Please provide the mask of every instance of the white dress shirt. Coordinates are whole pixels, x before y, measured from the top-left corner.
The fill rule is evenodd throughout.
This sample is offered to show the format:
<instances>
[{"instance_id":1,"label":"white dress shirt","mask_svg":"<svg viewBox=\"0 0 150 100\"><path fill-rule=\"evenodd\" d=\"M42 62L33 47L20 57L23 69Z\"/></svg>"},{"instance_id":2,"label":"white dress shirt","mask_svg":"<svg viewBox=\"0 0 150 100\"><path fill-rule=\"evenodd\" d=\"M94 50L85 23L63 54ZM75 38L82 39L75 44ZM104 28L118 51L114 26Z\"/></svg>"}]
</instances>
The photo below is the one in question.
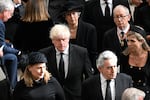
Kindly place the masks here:
<instances>
[{"instance_id":1,"label":"white dress shirt","mask_svg":"<svg viewBox=\"0 0 150 100\"><path fill-rule=\"evenodd\" d=\"M124 34L125 38L130 28L130 25L128 23L127 27L122 30L117 27L117 34L120 41L121 41L120 33L122 32L126 33Z\"/></svg>"},{"instance_id":2,"label":"white dress shirt","mask_svg":"<svg viewBox=\"0 0 150 100\"><path fill-rule=\"evenodd\" d=\"M104 0L100 0L100 6L102 10L103 15L105 16L105 9L106 5ZM109 8L110 8L110 15L112 15L112 6L113 8L112 0L107 0Z\"/></svg>"},{"instance_id":3,"label":"white dress shirt","mask_svg":"<svg viewBox=\"0 0 150 100\"><path fill-rule=\"evenodd\" d=\"M103 99L105 100L106 90L107 84L106 80L108 79L105 79L103 75L100 73L101 81L101 87ZM111 94L112 96L112 100L115 100L115 80L113 78L110 83Z\"/></svg>"},{"instance_id":4,"label":"white dress shirt","mask_svg":"<svg viewBox=\"0 0 150 100\"><path fill-rule=\"evenodd\" d=\"M62 52L58 51L56 47L55 49L56 51L56 55L57 65L57 69L59 69L59 65L60 57L61 57L60 53L63 53L64 67L65 75L65 79L68 73L68 67L69 61L68 63L69 59L69 46Z\"/></svg>"}]
</instances>

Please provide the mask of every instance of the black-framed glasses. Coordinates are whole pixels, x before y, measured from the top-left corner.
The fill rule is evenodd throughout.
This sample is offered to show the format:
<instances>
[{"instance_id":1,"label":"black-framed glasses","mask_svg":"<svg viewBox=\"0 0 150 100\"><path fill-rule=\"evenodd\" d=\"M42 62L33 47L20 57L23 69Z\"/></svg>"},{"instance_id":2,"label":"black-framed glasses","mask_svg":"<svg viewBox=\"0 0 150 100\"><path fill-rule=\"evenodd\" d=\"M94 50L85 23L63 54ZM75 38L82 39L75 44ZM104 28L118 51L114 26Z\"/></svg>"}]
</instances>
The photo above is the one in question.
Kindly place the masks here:
<instances>
[{"instance_id":1,"label":"black-framed glasses","mask_svg":"<svg viewBox=\"0 0 150 100\"><path fill-rule=\"evenodd\" d=\"M119 19L123 19L129 15L123 15L125 16L120 15L122 16L114 16L113 18L118 19L121 18Z\"/></svg>"}]
</instances>

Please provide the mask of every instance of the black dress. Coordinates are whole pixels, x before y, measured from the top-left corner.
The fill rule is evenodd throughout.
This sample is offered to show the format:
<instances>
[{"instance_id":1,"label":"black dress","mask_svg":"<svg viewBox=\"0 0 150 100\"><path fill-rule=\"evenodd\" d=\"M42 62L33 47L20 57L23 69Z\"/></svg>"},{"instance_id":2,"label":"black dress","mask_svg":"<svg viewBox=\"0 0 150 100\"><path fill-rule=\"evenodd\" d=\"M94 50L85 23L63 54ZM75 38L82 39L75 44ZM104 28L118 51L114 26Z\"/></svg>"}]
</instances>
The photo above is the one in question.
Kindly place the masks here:
<instances>
[{"instance_id":1,"label":"black dress","mask_svg":"<svg viewBox=\"0 0 150 100\"><path fill-rule=\"evenodd\" d=\"M120 65L121 67L121 72L125 73L131 76L133 81L133 87L143 90L146 94L146 98L143 100L150 100L150 53L149 55L145 65L143 67L133 66L129 65L128 61L129 59L129 54L128 56L122 55L121 57L121 61L120 59L121 65Z\"/></svg>"},{"instance_id":2,"label":"black dress","mask_svg":"<svg viewBox=\"0 0 150 100\"><path fill-rule=\"evenodd\" d=\"M57 81L54 77L51 77L51 78L47 84L46 85L43 81L35 82L34 81L33 87L26 87L25 82L24 84L24 80L22 80L19 82L18 83L14 91L13 96L13 100L65 100L64 93L61 87Z\"/></svg>"}]
</instances>

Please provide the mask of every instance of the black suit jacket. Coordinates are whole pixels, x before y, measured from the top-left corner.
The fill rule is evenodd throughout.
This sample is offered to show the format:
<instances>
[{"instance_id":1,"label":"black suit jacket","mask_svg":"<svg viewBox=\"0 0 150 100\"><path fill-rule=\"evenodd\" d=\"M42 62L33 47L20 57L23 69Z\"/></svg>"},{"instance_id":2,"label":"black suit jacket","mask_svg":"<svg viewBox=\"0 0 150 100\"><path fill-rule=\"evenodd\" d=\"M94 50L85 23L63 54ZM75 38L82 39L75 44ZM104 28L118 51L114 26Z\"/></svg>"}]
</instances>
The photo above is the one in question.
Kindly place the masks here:
<instances>
[{"instance_id":1,"label":"black suit jacket","mask_svg":"<svg viewBox=\"0 0 150 100\"><path fill-rule=\"evenodd\" d=\"M54 46L53 46L40 50L40 52L44 53L48 60L48 69L50 73L51 71L51 73L62 85L66 94L70 94L68 95L73 97L76 96L81 96L81 86L82 82L84 79L84 77L87 78L92 75L91 63L90 62L87 51L85 48L77 46L77 45L70 44L69 49L69 58L68 73L66 78L65 79L64 84L61 83L57 67L56 58L56 52ZM74 100L76 99L71 99Z\"/></svg>"},{"instance_id":2,"label":"black suit jacket","mask_svg":"<svg viewBox=\"0 0 150 100\"><path fill-rule=\"evenodd\" d=\"M136 21L135 19L135 24L142 26L149 35L150 35L150 6L147 5L139 9L139 11L137 13L137 17L138 17Z\"/></svg>"},{"instance_id":3,"label":"black suit jacket","mask_svg":"<svg viewBox=\"0 0 150 100\"><path fill-rule=\"evenodd\" d=\"M97 33L97 39L98 51L100 52L102 49L102 41L105 30L106 32L109 29L113 28L115 25L113 19L113 15L109 17L105 17L102 12L102 10L100 6L100 0L94 0L90 2L89 2L86 4L83 12L82 17L83 20L92 24L96 27ZM128 8L129 8L128 0L113 0L113 7L112 11L117 5L121 4L124 5Z\"/></svg>"},{"instance_id":4,"label":"black suit jacket","mask_svg":"<svg viewBox=\"0 0 150 100\"><path fill-rule=\"evenodd\" d=\"M84 81L82 87L82 100L103 100L102 92L101 87L100 75L98 75L100 74L96 75ZM125 74L121 73L119 73L116 78L115 81L115 100L121 100L121 96L123 92L126 88L128 88L132 86L132 81L131 77Z\"/></svg>"}]
</instances>

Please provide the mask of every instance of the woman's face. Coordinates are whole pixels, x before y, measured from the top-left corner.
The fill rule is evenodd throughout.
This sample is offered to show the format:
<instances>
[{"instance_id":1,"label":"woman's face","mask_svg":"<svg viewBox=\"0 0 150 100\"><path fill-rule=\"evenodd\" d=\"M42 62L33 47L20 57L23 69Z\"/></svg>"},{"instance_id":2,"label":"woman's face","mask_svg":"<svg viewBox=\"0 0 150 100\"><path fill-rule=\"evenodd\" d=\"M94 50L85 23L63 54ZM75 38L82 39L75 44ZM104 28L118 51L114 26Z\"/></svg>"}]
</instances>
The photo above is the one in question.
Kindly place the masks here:
<instances>
[{"instance_id":1,"label":"woman's face","mask_svg":"<svg viewBox=\"0 0 150 100\"><path fill-rule=\"evenodd\" d=\"M137 38L133 35L131 35L127 37L127 41L128 49L131 51L139 50L139 48L142 48L142 43L144 42L137 40Z\"/></svg>"},{"instance_id":2,"label":"woman's face","mask_svg":"<svg viewBox=\"0 0 150 100\"><path fill-rule=\"evenodd\" d=\"M79 12L75 11L69 11L71 12L67 12L65 15L65 19L69 25L77 25L78 23L79 16Z\"/></svg>"},{"instance_id":3,"label":"woman's face","mask_svg":"<svg viewBox=\"0 0 150 100\"><path fill-rule=\"evenodd\" d=\"M36 64L29 66L29 70L31 73L34 79L37 80L42 79L44 76L44 74L46 70L46 64L44 63L39 63L37 64Z\"/></svg>"}]
</instances>

